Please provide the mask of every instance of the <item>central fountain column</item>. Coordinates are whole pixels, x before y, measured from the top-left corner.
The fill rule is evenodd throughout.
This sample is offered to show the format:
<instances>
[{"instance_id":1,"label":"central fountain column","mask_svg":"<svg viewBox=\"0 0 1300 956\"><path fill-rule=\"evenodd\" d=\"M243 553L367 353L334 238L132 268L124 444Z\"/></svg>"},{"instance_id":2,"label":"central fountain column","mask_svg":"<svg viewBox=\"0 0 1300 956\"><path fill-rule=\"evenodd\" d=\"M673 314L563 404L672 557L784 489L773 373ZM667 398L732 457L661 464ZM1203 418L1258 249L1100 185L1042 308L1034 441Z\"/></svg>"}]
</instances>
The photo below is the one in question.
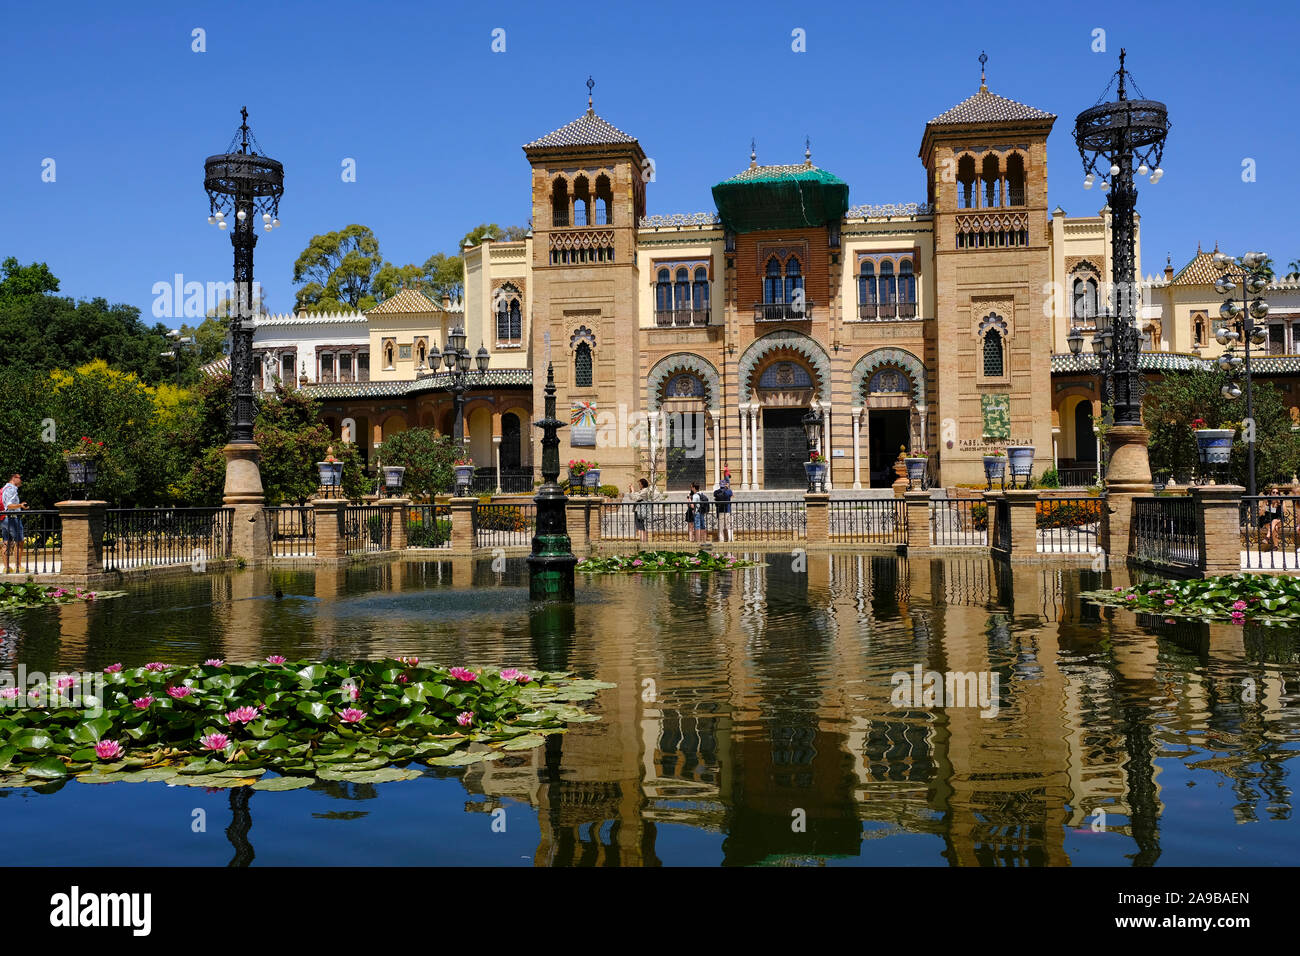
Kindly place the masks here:
<instances>
[{"instance_id":1,"label":"central fountain column","mask_svg":"<svg viewBox=\"0 0 1300 956\"><path fill-rule=\"evenodd\" d=\"M573 602L575 595L574 577L577 558L572 552L570 539L567 532L566 509L567 500L558 483L560 469L558 448L559 444L558 431L565 424L556 418L556 406L553 364L548 363L545 391L545 417L533 424L543 430L542 449L542 471L543 483L534 499L536 503L536 527L528 563L531 600Z\"/></svg>"}]
</instances>

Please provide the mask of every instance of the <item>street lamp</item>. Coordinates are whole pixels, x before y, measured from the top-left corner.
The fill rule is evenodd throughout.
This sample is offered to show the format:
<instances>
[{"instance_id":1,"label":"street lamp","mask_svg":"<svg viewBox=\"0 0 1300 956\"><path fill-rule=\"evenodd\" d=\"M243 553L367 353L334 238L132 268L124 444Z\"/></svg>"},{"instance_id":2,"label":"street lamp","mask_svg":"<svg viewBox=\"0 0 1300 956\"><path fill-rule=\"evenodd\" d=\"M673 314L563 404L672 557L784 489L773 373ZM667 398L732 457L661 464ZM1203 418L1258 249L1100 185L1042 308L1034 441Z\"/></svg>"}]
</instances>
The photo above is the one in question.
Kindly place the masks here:
<instances>
[{"instance_id":1,"label":"street lamp","mask_svg":"<svg viewBox=\"0 0 1300 956\"><path fill-rule=\"evenodd\" d=\"M194 336L182 336L179 330L170 330L167 334L167 338L173 341L173 347L159 353L159 357L173 361L175 365L176 385L180 386L180 377L181 357L184 350L196 347L196 340Z\"/></svg>"},{"instance_id":2,"label":"street lamp","mask_svg":"<svg viewBox=\"0 0 1300 956\"><path fill-rule=\"evenodd\" d=\"M230 321L233 401L225 494L247 500L253 495L260 499L262 491L257 466L257 452L253 434L255 410L252 343L254 334L252 307L254 248L258 237L254 228L259 218L265 232L279 227L278 204L284 192L282 163L257 153L257 143L247 124L247 108L241 109L242 122L225 154L210 156L205 162L204 187L209 199L208 223L229 232L234 252L234 313Z\"/></svg>"},{"instance_id":3,"label":"street lamp","mask_svg":"<svg viewBox=\"0 0 1300 956\"><path fill-rule=\"evenodd\" d=\"M429 360L431 369L436 367L440 357L451 378L450 385L455 400L455 414L453 439L456 446L464 446L464 413L465 393L470 384L471 354L465 346L466 336L463 328L458 326L451 329L447 337L447 349L440 353L436 345L431 348ZM473 357L479 379L486 374L490 361L490 356L486 348L481 346Z\"/></svg>"},{"instance_id":4,"label":"street lamp","mask_svg":"<svg viewBox=\"0 0 1300 956\"><path fill-rule=\"evenodd\" d=\"M1243 437L1246 442L1248 471L1247 496L1254 497L1257 493L1251 362L1251 346L1261 347L1267 343L1268 328L1262 323L1269 315L1269 307L1261 295L1268 285L1269 277L1265 269L1269 258L1264 252L1249 252L1242 256L1239 265L1236 258L1216 251L1211 261L1222 274L1214 285L1219 294L1227 296L1219 311L1223 323L1216 329L1216 341L1227 348L1218 361L1219 368L1233 378L1240 372L1245 388L1245 418L1242 423ZM1221 388L1224 399L1234 400L1243 394L1242 388L1233 380ZM1236 355L1233 350L1238 341L1243 345L1243 356ZM1239 300L1232 295L1238 288L1238 280L1241 284L1242 296Z\"/></svg>"},{"instance_id":5,"label":"street lamp","mask_svg":"<svg viewBox=\"0 0 1300 956\"><path fill-rule=\"evenodd\" d=\"M801 422L805 431L810 451L820 451L821 418L816 409L810 407L807 413L802 417ZM823 490L824 478L824 468L810 467L806 468L809 480L808 491L815 492Z\"/></svg>"},{"instance_id":6,"label":"street lamp","mask_svg":"<svg viewBox=\"0 0 1300 956\"><path fill-rule=\"evenodd\" d=\"M1121 480L1141 486L1150 482L1150 468L1146 449L1150 433L1142 427L1141 406L1144 384L1139 366L1141 340L1136 319L1135 215L1137 194L1133 174L1148 176L1153 185L1163 177L1161 158L1170 127L1165 104L1152 100L1127 98L1126 81L1132 81L1124 66L1126 51L1121 50L1116 101L1098 104L1077 115L1074 136L1086 174L1084 186L1089 189L1100 177L1112 214L1113 317L1104 325L1099 321L1093 344L1101 362L1102 385L1113 409L1114 425L1109 431L1111 471Z\"/></svg>"}]
</instances>

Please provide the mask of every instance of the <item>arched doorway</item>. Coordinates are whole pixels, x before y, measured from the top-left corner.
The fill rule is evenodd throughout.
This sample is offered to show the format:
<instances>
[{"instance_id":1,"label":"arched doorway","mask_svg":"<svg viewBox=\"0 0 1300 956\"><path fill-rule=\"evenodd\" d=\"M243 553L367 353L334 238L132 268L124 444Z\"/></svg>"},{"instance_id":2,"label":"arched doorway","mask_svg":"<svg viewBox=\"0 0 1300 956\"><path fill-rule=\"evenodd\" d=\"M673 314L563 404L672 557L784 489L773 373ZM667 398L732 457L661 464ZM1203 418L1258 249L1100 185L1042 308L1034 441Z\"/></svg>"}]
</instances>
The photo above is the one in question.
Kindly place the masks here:
<instances>
[{"instance_id":1,"label":"arched doorway","mask_svg":"<svg viewBox=\"0 0 1300 956\"><path fill-rule=\"evenodd\" d=\"M518 416L513 413L505 413L501 419L500 465L503 471L521 468L521 452L520 448L521 432L521 424Z\"/></svg>"},{"instance_id":2,"label":"arched doorway","mask_svg":"<svg viewBox=\"0 0 1300 956\"><path fill-rule=\"evenodd\" d=\"M688 489L693 482L704 487L708 482L710 452L715 456L715 471L717 451L709 437L710 419L717 420L716 403L720 395L719 374L710 362L692 353L674 353L658 361L652 368L647 380L647 405L658 417L657 442L661 440L664 453L663 462L667 489L672 490Z\"/></svg>"},{"instance_id":3,"label":"arched doorway","mask_svg":"<svg viewBox=\"0 0 1300 956\"><path fill-rule=\"evenodd\" d=\"M762 407L763 487L775 490L807 487L807 474L803 464L808 460L809 444L803 421L817 388L812 373L802 361L778 355L778 359L759 371L756 384Z\"/></svg>"},{"instance_id":4,"label":"arched doorway","mask_svg":"<svg viewBox=\"0 0 1300 956\"><path fill-rule=\"evenodd\" d=\"M1087 400L1079 400L1074 411L1074 460L1077 466L1091 465L1095 466L1097 461L1097 449L1093 425L1092 402Z\"/></svg>"}]
</instances>

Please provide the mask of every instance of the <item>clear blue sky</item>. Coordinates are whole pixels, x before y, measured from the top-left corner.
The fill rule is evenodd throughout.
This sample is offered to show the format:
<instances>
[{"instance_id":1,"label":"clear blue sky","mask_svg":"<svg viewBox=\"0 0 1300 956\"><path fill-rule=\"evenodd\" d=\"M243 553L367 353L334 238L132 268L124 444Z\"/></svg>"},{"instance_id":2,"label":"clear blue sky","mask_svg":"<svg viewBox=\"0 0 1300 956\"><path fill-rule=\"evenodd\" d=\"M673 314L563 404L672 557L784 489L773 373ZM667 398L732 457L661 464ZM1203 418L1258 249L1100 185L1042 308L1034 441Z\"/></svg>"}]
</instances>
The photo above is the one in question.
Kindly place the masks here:
<instances>
[{"instance_id":1,"label":"clear blue sky","mask_svg":"<svg viewBox=\"0 0 1300 956\"><path fill-rule=\"evenodd\" d=\"M1050 202L1075 215L1097 213L1103 197L1081 188L1082 172L1070 137L1074 114L1095 102L1113 73L1121 44L1144 94L1168 103L1173 126L1161 184L1140 186L1144 271L1156 272L1170 251L1176 266L1217 240L1232 253L1263 247L1282 266L1300 256L1296 44L1300 31L1300 4L1292 2L1071 4L1042 2L841 4L748 3L464 4L377 2L144 2L9 3L4 10L4 146L0 153L0 255L48 262L68 295L108 297L150 311L153 284L182 272L188 281L229 280L230 242L206 223L202 160L227 148L244 104L263 149L287 167L281 228L260 241L255 262L273 312L293 306L292 264L312 235L359 221L375 230L384 256L399 265L445 251L478 222L525 223L529 215L528 167L519 146L578 116L586 107L586 76L594 74L596 112L638 138L658 169L647 199L652 214L713 209L709 187L746 166L751 136L763 163L801 162L805 134L812 137L813 161L849 182L852 203L921 201L926 190L917 152L925 121L978 90L978 53L987 50L990 89L1059 115L1049 146ZM806 30L807 53L791 52L791 31ZM205 29L207 53L191 52L193 28ZM341 162L356 159L357 182L341 181ZM506 53L491 52L493 29L505 29ZM56 182L41 182L43 159L56 160ZM1107 53L1091 52L1095 29L1106 30ZM1257 181L1242 182L1242 160L1255 159Z\"/></svg>"}]
</instances>

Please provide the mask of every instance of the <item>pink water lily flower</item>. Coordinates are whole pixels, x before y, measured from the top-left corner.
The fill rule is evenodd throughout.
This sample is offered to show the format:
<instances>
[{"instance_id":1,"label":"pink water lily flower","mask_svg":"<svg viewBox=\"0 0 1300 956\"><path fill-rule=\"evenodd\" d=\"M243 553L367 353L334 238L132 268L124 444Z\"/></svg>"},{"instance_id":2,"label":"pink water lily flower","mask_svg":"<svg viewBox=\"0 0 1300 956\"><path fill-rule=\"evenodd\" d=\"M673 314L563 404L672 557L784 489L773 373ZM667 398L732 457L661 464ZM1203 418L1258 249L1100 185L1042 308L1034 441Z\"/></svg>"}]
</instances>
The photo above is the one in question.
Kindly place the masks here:
<instances>
[{"instance_id":1,"label":"pink water lily flower","mask_svg":"<svg viewBox=\"0 0 1300 956\"><path fill-rule=\"evenodd\" d=\"M339 712L339 716L342 721L346 723L356 723L365 718L366 714L364 711L356 708L345 708Z\"/></svg>"},{"instance_id":2,"label":"pink water lily flower","mask_svg":"<svg viewBox=\"0 0 1300 956\"><path fill-rule=\"evenodd\" d=\"M98 758L106 760L110 760L118 758L122 756L124 752L118 742L111 740L101 740L95 746L95 753Z\"/></svg>"},{"instance_id":3,"label":"pink water lily flower","mask_svg":"<svg viewBox=\"0 0 1300 956\"><path fill-rule=\"evenodd\" d=\"M204 660L204 665L207 666L220 667L224 665L224 659L216 658Z\"/></svg>"},{"instance_id":4,"label":"pink water lily flower","mask_svg":"<svg viewBox=\"0 0 1300 956\"><path fill-rule=\"evenodd\" d=\"M204 749L212 751L222 751L226 749L230 742L229 737L225 734L214 732L200 738L200 743Z\"/></svg>"},{"instance_id":5,"label":"pink water lily flower","mask_svg":"<svg viewBox=\"0 0 1300 956\"><path fill-rule=\"evenodd\" d=\"M418 666L420 659L419 657L400 657L399 661L409 667L413 667Z\"/></svg>"},{"instance_id":6,"label":"pink water lily flower","mask_svg":"<svg viewBox=\"0 0 1300 956\"><path fill-rule=\"evenodd\" d=\"M471 682L477 680L478 674L460 666L450 668L449 673L452 677L462 681Z\"/></svg>"},{"instance_id":7,"label":"pink water lily flower","mask_svg":"<svg viewBox=\"0 0 1300 956\"><path fill-rule=\"evenodd\" d=\"M644 562L640 559L635 559L631 562L633 567L640 567Z\"/></svg>"},{"instance_id":8,"label":"pink water lily flower","mask_svg":"<svg viewBox=\"0 0 1300 956\"><path fill-rule=\"evenodd\" d=\"M258 714L258 708L249 706L242 706L224 715L230 724L241 723L247 723L257 718Z\"/></svg>"},{"instance_id":9,"label":"pink water lily flower","mask_svg":"<svg viewBox=\"0 0 1300 956\"><path fill-rule=\"evenodd\" d=\"M1135 594L1130 594L1126 596L1126 600L1130 601L1134 601L1137 599Z\"/></svg>"},{"instance_id":10,"label":"pink water lily flower","mask_svg":"<svg viewBox=\"0 0 1300 956\"><path fill-rule=\"evenodd\" d=\"M147 709L154 700L153 696L146 696L132 700L132 702L134 707L141 710Z\"/></svg>"},{"instance_id":11,"label":"pink water lily flower","mask_svg":"<svg viewBox=\"0 0 1300 956\"><path fill-rule=\"evenodd\" d=\"M16 699L21 693L21 689L16 687L7 687L0 691L0 699Z\"/></svg>"},{"instance_id":12,"label":"pink water lily flower","mask_svg":"<svg viewBox=\"0 0 1300 956\"><path fill-rule=\"evenodd\" d=\"M145 670L152 672L158 672L165 671L168 667L168 665L162 662L150 662L145 665Z\"/></svg>"},{"instance_id":13,"label":"pink water lily flower","mask_svg":"<svg viewBox=\"0 0 1300 956\"><path fill-rule=\"evenodd\" d=\"M104 668L104 673L118 673L123 669L123 665L120 663L114 663Z\"/></svg>"},{"instance_id":14,"label":"pink water lily flower","mask_svg":"<svg viewBox=\"0 0 1300 956\"><path fill-rule=\"evenodd\" d=\"M361 693L360 687L356 685L351 685L348 689L350 694L351 700L355 701L359 700Z\"/></svg>"},{"instance_id":15,"label":"pink water lily flower","mask_svg":"<svg viewBox=\"0 0 1300 956\"><path fill-rule=\"evenodd\" d=\"M474 716L472 712L465 711L459 714L456 719L458 724L461 726L467 726L472 723Z\"/></svg>"},{"instance_id":16,"label":"pink water lily flower","mask_svg":"<svg viewBox=\"0 0 1300 956\"><path fill-rule=\"evenodd\" d=\"M57 689L64 690L73 687L76 682L74 677L70 676L59 677L56 683Z\"/></svg>"},{"instance_id":17,"label":"pink water lily flower","mask_svg":"<svg viewBox=\"0 0 1300 956\"><path fill-rule=\"evenodd\" d=\"M1163 602L1165 606L1174 606L1176 602L1174 599L1167 599Z\"/></svg>"},{"instance_id":18,"label":"pink water lily flower","mask_svg":"<svg viewBox=\"0 0 1300 956\"><path fill-rule=\"evenodd\" d=\"M182 685L178 686L167 687L167 693L174 699L181 699L189 696L192 692L192 688L188 686Z\"/></svg>"},{"instance_id":19,"label":"pink water lily flower","mask_svg":"<svg viewBox=\"0 0 1300 956\"><path fill-rule=\"evenodd\" d=\"M514 668L509 668L504 670L500 671L499 675L501 679L509 682L514 681L523 673Z\"/></svg>"},{"instance_id":20,"label":"pink water lily flower","mask_svg":"<svg viewBox=\"0 0 1300 956\"><path fill-rule=\"evenodd\" d=\"M1232 606L1232 610L1243 611L1248 608L1248 604L1242 600L1237 600Z\"/></svg>"},{"instance_id":21,"label":"pink water lily flower","mask_svg":"<svg viewBox=\"0 0 1300 956\"><path fill-rule=\"evenodd\" d=\"M286 662L286 658L280 655L270 655L265 659L268 664L282 664Z\"/></svg>"}]
</instances>

